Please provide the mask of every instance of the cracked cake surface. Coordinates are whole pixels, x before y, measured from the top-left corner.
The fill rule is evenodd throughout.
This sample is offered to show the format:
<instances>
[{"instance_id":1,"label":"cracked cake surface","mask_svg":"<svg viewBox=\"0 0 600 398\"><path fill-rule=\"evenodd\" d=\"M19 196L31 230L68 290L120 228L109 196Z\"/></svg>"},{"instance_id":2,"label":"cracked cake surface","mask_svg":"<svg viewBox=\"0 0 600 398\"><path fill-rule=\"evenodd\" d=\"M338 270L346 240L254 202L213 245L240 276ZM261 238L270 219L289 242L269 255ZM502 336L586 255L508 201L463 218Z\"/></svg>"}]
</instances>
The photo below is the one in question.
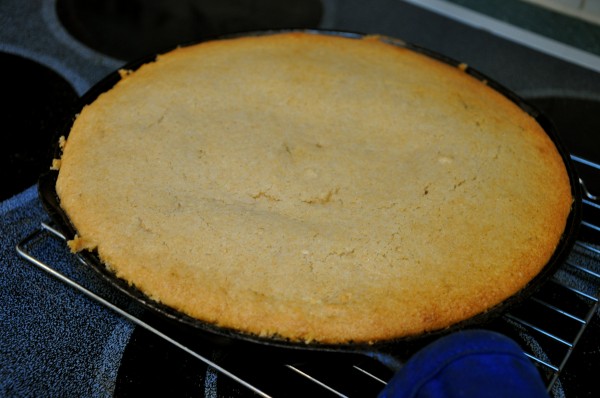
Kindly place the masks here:
<instances>
[{"instance_id":1,"label":"cracked cake surface","mask_svg":"<svg viewBox=\"0 0 600 398\"><path fill-rule=\"evenodd\" d=\"M122 80L79 113L64 146L56 188L63 208L79 234L69 243L73 250L96 250L107 267L150 297L195 318L246 333L328 343L369 342L403 337L446 327L491 308L522 289L547 264L563 232L572 201L569 177L555 146L535 120L509 100L458 68L372 37L359 39L307 33L285 33L214 41L176 49L132 72L122 73Z\"/></svg>"}]
</instances>

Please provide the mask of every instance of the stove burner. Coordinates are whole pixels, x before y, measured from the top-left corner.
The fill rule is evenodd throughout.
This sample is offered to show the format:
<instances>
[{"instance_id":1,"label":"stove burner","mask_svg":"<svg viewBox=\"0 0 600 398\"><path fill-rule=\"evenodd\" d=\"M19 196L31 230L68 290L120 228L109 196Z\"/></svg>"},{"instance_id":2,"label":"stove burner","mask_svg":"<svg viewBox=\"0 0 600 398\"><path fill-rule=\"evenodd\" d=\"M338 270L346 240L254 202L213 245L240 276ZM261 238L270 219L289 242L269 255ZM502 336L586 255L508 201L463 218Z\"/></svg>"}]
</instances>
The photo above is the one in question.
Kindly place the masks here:
<instances>
[{"instance_id":1,"label":"stove burner","mask_svg":"<svg viewBox=\"0 0 600 398\"><path fill-rule=\"evenodd\" d=\"M226 0L221 1L195 0L176 1L164 0L97 0L91 1L57 0L56 4L57 14L61 22L71 34L88 46L108 55L128 62L148 55L162 52L177 45L193 42L212 36L255 30L289 28L316 28L320 22L322 11L320 0L289 0L284 2L275 0Z\"/></svg>"},{"instance_id":2,"label":"stove burner","mask_svg":"<svg viewBox=\"0 0 600 398\"><path fill-rule=\"evenodd\" d=\"M207 372L207 366L196 359L142 328L136 328L133 333L123 354L114 392L114 396L122 397L147 396L169 396L173 397L180 396L200 397L204 396L205 384L204 376Z\"/></svg>"},{"instance_id":3,"label":"stove burner","mask_svg":"<svg viewBox=\"0 0 600 398\"><path fill-rule=\"evenodd\" d=\"M592 99L560 96L554 97L543 97L528 99L529 102L547 115L554 125L570 153L589 159L600 159L600 137L598 133L600 130L600 120L598 116L600 113L600 101Z\"/></svg>"},{"instance_id":4,"label":"stove burner","mask_svg":"<svg viewBox=\"0 0 600 398\"><path fill-rule=\"evenodd\" d=\"M3 72L0 77L0 83L3 88L2 95L4 99L1 113L3 123L2 144L0 150L0 201L20 192L35 183L42 172L49 167L56 127L65 120L65 115L69 115L78 98L77 93L64 79L53 71L33 61L6 53L0 53L0 62Z\"/></svg>"}]
</instances>

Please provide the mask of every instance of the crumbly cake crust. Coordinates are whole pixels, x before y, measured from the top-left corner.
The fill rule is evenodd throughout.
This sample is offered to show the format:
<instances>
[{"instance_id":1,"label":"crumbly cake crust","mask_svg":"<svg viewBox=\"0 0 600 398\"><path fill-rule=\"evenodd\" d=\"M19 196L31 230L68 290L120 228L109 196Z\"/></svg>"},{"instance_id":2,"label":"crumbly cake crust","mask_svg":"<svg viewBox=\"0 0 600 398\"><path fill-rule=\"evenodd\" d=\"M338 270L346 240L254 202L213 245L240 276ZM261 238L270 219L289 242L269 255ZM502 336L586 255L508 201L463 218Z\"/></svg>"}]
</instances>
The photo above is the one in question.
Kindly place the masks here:
<instances>
[{"instance_id":1,"label":"crumbly cake crust","mask_svg":"<svg viewBox=\"0 0 600 398\"><path fill-rule=\"evenodd\" d=\"M457 68L375 38L355 39L305 33L285 33L215 41L177 49L131 73L122 73L122 81L80 112L65 143L56 188L62 205L79 234L70 244L73 250L96 249L106 266L154 299L198 319L252 334L326 343L367 342L407 336L446 327L491 308L524 287L547 264L563 232L572 202L569 179L560 154L539 125L509 100Z\"/></svg>"}]
</instances>

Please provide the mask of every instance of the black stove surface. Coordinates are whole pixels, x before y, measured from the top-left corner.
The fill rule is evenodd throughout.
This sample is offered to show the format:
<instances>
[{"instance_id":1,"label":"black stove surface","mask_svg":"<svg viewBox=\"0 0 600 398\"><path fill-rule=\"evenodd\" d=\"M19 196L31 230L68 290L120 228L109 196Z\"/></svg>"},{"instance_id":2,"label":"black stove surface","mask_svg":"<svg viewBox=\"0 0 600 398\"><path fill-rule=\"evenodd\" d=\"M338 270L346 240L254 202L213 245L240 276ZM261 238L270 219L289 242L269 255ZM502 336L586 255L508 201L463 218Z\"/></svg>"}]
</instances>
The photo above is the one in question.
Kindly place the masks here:
<instances>
[{"instance_id":1,"label":"black stove surface","mask_svg":"<svg viewBox=\"0 0 600 398\"><path fill-rule=\"evenodd\" d=\"M600 163L600 73L508 40L486 30L478 29L407 2L396 0L377 0L367 3L356 0L322 0L280 2L269 0L254 1L232 0L224 2L194 1L99 0L84 2L69 0L40 0L28 2L12 0L0 3L0 58L5 99L1 116L9 122L2 133L0 201L34 184L41 171L48 167L56 127L65 121L78 97L105 75L138 56L156 53L177 43L185 43L209 36L262 28L309 27L386 34L426 47L465 62L513 90L544 112L554 123L565 145L574 154ZM141 393L168 393L173 396L200 396L215 385L216 374L201 363L142 329L136 328L125 351L117 381L115 396L137 396ZM599 396L599 383L586 376L590 369L600 369L600 322L596 314L560 378L567 396ZM219 396L249 396L248 392L227 378L218 378ZM586 179L592 192L600 192L600 183L594 175ZM209 355L228 355L217 350ZM235 355L225 361L236 362Z\"/></svg>"},{"instance_id":2,"label":"black stove surface","mask_svg":"<svg viewBox=\"0 0 600 398\"><path fill-rule=\"evenodd\" d=\"M132 61L144 56L157 53L180 44L194 42L214 36L256 30L286 28L316 28L321 20L322 6L320 0L289 0L284 2L269 0L242 1L236 0L207 1L203 0L183 0L179 1L165 0L152 1L136 0L98 0L92 1L56 0L56 10L60 21L73 36L90 47L112 57L127 61Z\"/></svg>"},{"instance_id":3,"label":"black stove surface","mask_svg":"<svg viewBox=\"0 0 600 398\"><path fill-rule=\"evenodd\" d=\"M0 53L0 63L3 72L0 76L3 100L2 112L3 128L0 150L0 201L22 191L36 182L42 172L48 168L54 132L58 126L75 105L79 97L69 83L57 73L34 61L12 54Z\"/></svg>"}]
</instances>

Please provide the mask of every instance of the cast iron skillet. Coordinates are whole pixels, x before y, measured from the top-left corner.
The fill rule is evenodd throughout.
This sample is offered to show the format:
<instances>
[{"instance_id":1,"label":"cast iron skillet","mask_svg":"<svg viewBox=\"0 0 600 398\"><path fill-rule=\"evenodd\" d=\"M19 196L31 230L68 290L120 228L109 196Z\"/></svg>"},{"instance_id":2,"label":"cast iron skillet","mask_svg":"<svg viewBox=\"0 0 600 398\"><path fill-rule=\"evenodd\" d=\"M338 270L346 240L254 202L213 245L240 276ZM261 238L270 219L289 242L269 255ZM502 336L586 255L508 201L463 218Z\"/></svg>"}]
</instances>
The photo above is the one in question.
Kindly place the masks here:
<instances>
[{"instance_id":1,"label":"cast iron skillet","mask_svg":"<svg viewBox=\"0 0 600 398\"><path fill-rule=\"evenodd\" d=\"M550 122L538 111L509 90L483 74L466 66L465 72L496 90L504 95L537 120L555 144L562 157L567 169L571 183L571 189L574 200L563 235L552 257L541 273L520 291L501 303L485 312L441 330L371 344L361 343L330 344L295 342L275 337L260 337L221 327L192 318L173 309L152 300L143 293L117 277L106 269L95 252L82 251L76 254L86 264L96 271L106 282L122 292L162 319L201 338L220 343L248 342L270 347L322 351L353 352L396 352L403 347L417 345L421 342L461 329L483 325L503 314L510 308L524 301L546 281L566 259L575 241L580 220L581 194L577 176L569 156ZM72 239L76 232L68 217L61 208L55 187L58 171L49 171L40 177L38 188L41 200L47 212L58 228L68 239ZM120 74L116 71L102 80L84 95L62 130L58 132L57 137L61 135L67 137L75 117L84 106L92 102L102 93L113 87L120 79ZM384 41L397 46L408 48L458 68L460 63L454 60L421 47L388 37L381 37ZM336 31L300 30L312 34L334 35L357 39L364 38L363 34ZM134 70L146 63L154 60L154 55L126 65L123 69ZM217 38L215 40L250 35L267 35L284 31L254 32ZM60 158L60 148L56 146L54 157Z\"/></svg>"}]
</instances>

